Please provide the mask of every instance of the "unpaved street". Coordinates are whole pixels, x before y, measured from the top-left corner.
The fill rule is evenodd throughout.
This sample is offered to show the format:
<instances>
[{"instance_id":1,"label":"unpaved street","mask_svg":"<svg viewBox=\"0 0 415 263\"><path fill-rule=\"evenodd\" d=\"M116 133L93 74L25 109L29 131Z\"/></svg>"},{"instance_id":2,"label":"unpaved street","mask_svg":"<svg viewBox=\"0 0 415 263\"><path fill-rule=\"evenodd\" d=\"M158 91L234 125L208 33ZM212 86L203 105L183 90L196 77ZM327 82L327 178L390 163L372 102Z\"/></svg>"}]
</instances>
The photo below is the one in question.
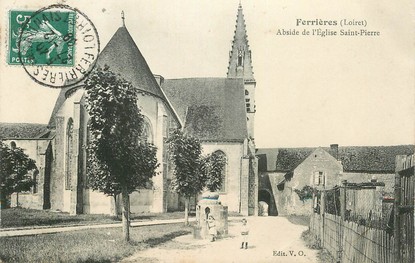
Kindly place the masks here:
<instances>
[{"instance_id":1,"label":"unpaved street","mask_svg":"<svg viewBox=\"0 0 415 263\"><path fill-rule=\"evenodd\" d=\"M171 262L180 263L203 262L209 263L232 262L238 263L245 262L317 262L316 255L316 250L311 250L305 247L304 243L301 239L301 234L307 227L293 224L283 217L248 217L248 222L250 230L248 250L240 249L241 239L238 230L241 223L236 221L230 222L229 229L229 237L215 242L211 242L204 240L197 240L193 239L192 235L181 236L161 246L140 252L122 261L125 262Z\"/></svg>"}]
</instances>

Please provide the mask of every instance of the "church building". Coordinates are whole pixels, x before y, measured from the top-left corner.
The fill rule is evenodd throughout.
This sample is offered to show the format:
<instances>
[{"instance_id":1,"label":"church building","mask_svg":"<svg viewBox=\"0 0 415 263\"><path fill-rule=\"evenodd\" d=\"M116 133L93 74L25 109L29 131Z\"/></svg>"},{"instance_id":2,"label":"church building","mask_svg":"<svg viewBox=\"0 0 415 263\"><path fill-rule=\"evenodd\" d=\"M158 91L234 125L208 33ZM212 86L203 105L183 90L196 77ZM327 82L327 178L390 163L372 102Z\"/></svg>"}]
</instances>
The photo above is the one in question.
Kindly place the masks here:
<instances>
[{"instance_id":1,"label":"church building","mask_svg":"<svg viewBox=\"0 0 415 263\"><path fill-rule=\"evenodd\" d=\"M181 210L184 200L169 188L173 174L166 143L171 130L179 128L201 140L203 155L216 152L226 157L226 166L223 171L223 184L219 192L221 201L231 211L247 215L257 214L258 193L257 160L255 156L254 132L256 83L252 68L252 57L248 42L242 6L239 4L235 32L230 53L227 76L222 78L199 78L167 79L153 73L125 25L118 29L98 57L97 66L108 65L112 71L119 74L141 92L137 104L145 118L144 138L157 147L157 159L160 165L150 189L139 189L130 196L131 213L150 212L163 212ZM30 192L15 194L11 197L12 205L38 209L48 209L68 212L72 214L93 213L110 213L115 208L113 198L88 188L86 146L88 142L88 114L85 107L85 91L82 83L62 89L57 99L48 124L43 127L37 127L38 133L33 133L34 124L0 124L0 138L7 143L23 148L37 164L36 187Z\"/></svg>"}]
</instances>

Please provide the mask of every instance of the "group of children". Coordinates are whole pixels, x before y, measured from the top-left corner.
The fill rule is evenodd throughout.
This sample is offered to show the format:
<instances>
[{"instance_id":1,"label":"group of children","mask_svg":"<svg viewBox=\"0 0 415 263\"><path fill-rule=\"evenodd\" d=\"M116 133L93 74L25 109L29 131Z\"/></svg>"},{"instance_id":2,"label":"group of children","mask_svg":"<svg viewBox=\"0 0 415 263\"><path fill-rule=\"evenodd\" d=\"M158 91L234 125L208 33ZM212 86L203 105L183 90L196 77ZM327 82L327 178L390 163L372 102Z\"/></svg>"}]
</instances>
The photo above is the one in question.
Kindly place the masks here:
<instances>
[{"instance_id":1,"label":"group of children","mask_svg":"<svg viewBox=\"0 0 415 263\"><path fill-rule=\"evenodd\" d=\"M246 218L242 218L242 224L239 231L241 235L241 241L242 241L240 249L247 249L248 247L248 243L249 229ZM209 214L207 222L208 232L211 238L210 239L213 243L216 239L217 232L216 227L216 223L214 218L211 214L210 216Z\"/></svg>"}]
</instances>

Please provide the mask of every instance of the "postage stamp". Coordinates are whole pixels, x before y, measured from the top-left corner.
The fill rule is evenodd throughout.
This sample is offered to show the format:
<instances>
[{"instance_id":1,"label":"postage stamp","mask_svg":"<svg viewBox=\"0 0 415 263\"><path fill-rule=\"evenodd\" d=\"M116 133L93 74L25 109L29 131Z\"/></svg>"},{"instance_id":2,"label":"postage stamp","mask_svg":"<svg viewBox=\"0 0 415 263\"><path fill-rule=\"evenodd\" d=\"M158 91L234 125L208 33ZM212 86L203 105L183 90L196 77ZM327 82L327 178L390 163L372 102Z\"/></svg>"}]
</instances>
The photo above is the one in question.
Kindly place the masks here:
<instances>
[{"instance_id":1,"label":"postage stamp","mask_svg":"<svg viewBox=\"0 0 415 263\"><path fill-rule=\"evenodd\" d=\"M10 47L8 55L8 63L14 65L19 65L23 63L37 65L48 65L73 66L74 60L75 28L76 13L73 11L62 11L58 10L54 12L49 11L45 11L40 15L31 16L37 11L17 10L11 10L9 16L10 19L9 38Z\"/></svg>"},{"instance_id":2,"label":"postage stamp","mask_svg":"<svg viewBox=\"0 0 415 263\"><path fill-rule=\"evenodd\" d=\"M100 45L98 33L92 22L87 16L77 9L64 5L52 5L36 11L24 10L10 10L9 15L9 41L8 62L11 65L22 65L27 74L36 82L42 85L56 88L60 88L76 84L82 81L93 69L100 50Z\"/></svg>"}]
</instances>

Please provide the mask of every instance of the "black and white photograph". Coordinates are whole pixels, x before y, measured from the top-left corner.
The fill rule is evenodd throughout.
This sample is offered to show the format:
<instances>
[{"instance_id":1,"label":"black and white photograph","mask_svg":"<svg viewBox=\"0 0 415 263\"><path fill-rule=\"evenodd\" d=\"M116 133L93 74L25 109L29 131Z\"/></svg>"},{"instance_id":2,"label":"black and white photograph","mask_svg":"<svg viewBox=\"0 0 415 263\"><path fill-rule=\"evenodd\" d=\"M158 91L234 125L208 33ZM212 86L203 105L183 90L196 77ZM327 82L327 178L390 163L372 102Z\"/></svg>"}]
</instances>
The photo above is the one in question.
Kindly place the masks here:
<instances>
[{"instance_id":1,"label":"black and white photograph","mask_svg":"<svg viewBox=\"0 0 415 263\"><path fill-rule=\"evenodd\" d=\"M415 137L415 2L408 0L393 2L382 0L299 1L277 0L123 0L44 0L1 0L0 9L0 262L47 262L240 263L244 262L319 263L414 263Z\"/></svg>"}]
</instances>

